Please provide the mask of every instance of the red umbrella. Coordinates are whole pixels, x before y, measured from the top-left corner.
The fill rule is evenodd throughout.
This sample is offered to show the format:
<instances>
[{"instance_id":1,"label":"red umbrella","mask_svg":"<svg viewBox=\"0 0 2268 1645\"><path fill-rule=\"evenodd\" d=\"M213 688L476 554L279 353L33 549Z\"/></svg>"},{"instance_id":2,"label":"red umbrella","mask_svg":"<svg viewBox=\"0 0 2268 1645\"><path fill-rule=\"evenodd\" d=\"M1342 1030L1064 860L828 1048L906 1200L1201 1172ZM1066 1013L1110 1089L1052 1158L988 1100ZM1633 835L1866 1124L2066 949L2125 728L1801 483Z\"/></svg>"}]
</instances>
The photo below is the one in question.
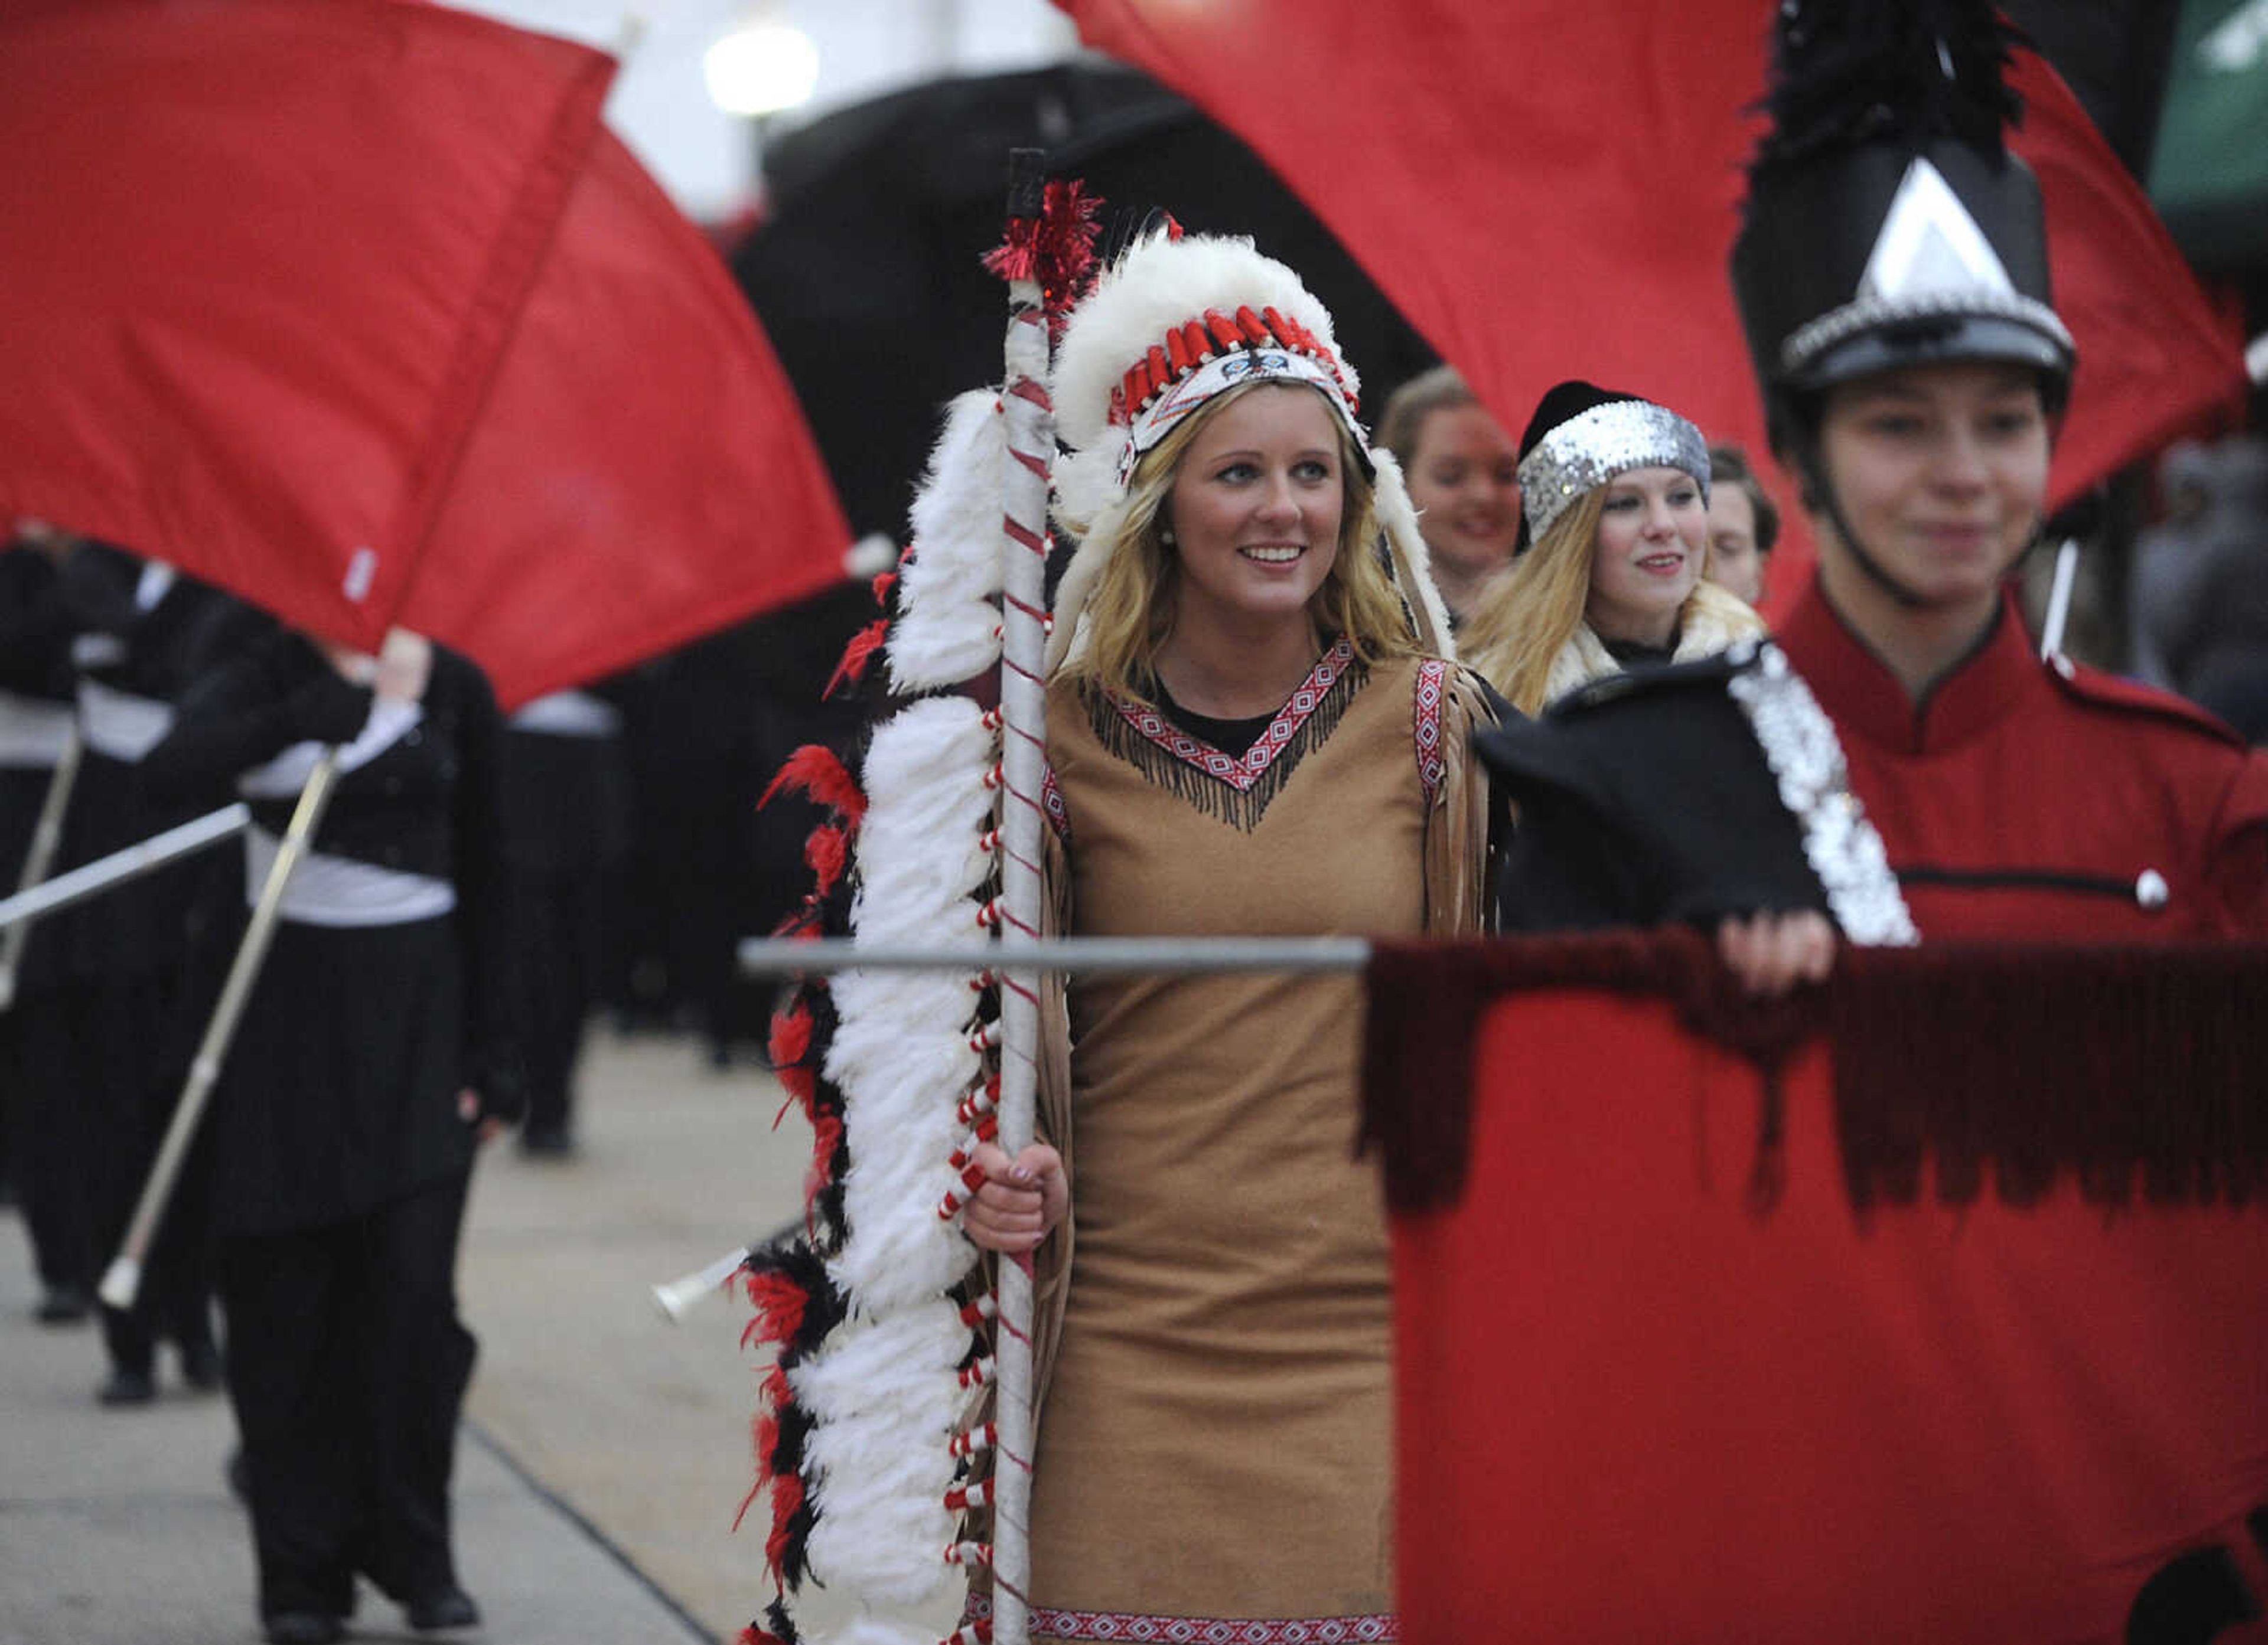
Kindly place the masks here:
<instances>
[{"instance_id":1,"label":"red umbrella","mask_svg":"<svg viewBox=\"0 0 2268 1645\"><path fill-rule=\"evenodd\" d=\"M1726 273L1754 127L1742 113L1763 95L1773 0L1638 0L1590 7L1529 0L1482 7L1451 0L1239 0L1200 7L1178 0L1060 0L1088 43L1149 70L1241 136L1317 211L1393 300L1514 431L1553 381L1584 377L1667 400L1717 436L1764 450L1762 416ZM2079 376L2054 474L2054 496L2066 501L2244 387L2239 339L2217 316L2142 195L2052 70L2024 53L2013 77L2030 111L2014 143L2040 174L2050 224L2058 305L2080 343ZM1802 567L1783 553L1773 579L1783 595L1800 585Z\"/></svg>"},{"instance_id":2,"label":"red umbrella","mask_svg":"<svg viewBox=\"0 0 2268 1645\"><path fill-rule=\"evenodd\" d=\"M11 376L0 408L0 506L173 562L305 627L372 651L394 624L431 634L481 660L510 705L836 581L848 531L772 351L712 251L600 122L612 61L585 48L412 0L11 0L0 24L0 349Z\"/></svg>"}]
</instances>

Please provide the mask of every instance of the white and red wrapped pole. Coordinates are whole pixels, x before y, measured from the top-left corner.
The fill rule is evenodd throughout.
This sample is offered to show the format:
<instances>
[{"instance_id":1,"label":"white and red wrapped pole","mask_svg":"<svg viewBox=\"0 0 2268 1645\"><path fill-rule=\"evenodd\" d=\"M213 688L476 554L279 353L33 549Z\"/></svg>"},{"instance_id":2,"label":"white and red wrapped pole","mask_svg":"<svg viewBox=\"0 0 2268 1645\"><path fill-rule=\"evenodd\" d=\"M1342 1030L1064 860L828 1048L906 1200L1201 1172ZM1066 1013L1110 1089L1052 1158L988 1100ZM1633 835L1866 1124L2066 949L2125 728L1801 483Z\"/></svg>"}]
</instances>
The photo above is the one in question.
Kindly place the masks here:
<instances>
[{"instance_id":1,"label":"white and red wrapped pole","mask_svg":"<svg viewBox=\"0 0 2268 1645\"><path fill-rule=\"evenodd\" d=\"M1050 481L1055 453L1054 415L1047 385L1050 334L1041 285L1036 278L1012 278L1001 404L1010 458L1004 469L1002 637L1001 943L1004 949L1038 940L1041 914L1045 725L1043 665L1046 636L1045 583ZM1033 1279L1028 1261L1004 1258L998 1264L993 1573L995 1645L1026 1645L1030 1568L1029 1506L1034 1443ZM1001 991L999 1145L1012 1158L1035 1137L1040 973L1005 964L995 966ZM1044 209L1044 158L1037 150L1018 150L1012 154L1008 209L1010 222L1037 223Z\"/></svg>"}]
</instances>

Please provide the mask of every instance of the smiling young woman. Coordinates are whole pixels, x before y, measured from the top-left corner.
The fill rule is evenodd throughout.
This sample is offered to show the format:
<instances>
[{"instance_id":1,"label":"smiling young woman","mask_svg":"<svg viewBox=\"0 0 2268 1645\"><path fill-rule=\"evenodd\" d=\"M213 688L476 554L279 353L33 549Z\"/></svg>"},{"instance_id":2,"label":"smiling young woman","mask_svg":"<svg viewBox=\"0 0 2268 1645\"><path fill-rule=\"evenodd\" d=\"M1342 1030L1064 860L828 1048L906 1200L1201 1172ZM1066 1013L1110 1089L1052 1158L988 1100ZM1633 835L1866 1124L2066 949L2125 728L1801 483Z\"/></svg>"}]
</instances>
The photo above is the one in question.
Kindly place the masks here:
<instances>
[{"instance_id":1,"label":"smiling young woman","mask_svg":"<svg viewBox=\"0 0 2268 1645\"><path fill-rule=\"evenodd\" d=\"M1047 721L1048 873L1058 928L1081 936L1476 933L1484 910L1485 786L1471 782L1468 731L1488 715L1478 683L1436 654L1447 634L1394 459L1363 441L1329 316L1291 272L1239 241L1159 237L1139 243L1072 314L1057 354L1059 510L1082 538L1057 598ZM1395 1637L1388 1244L1375 1165L1353 1159L1361 991L1352 976L1163 975L1073 978L1042 1081L1044 1143L1014 1161L986 1149L988 1179L962 1215L968 1234L987 1249L1034 1253L1057 1342L1033 1465L1033 1635L1041 1641L1123 1635Z\"/></svg>"},{"instance_id":2,"label":"smiling young woman","mask_svg":"<svg viewBox=\"0 0 2268 1645\"><path fill-rule=\"evenodd\" d=\"M1754 613L1727 591L1705 582L1709 466L1705 443L1694 425L1665 407L1580 382L1566 382L1545 394L1521 441L1520 474L1530 547L1484 603L1466 635L1466 659L1523 713L1531 715L1576 687L1639 663L1680 661L1712 655L1762 628Z\"/></svg>"},{"instance_id":3,"label":"smiling young woman","mask_svg":"<svg viewBox=\"0 0 2268 1645\"><path fill-rule=\"evenodd\" d=\"M1417 507L1433 576L1455 623L1466 623L1513 559L1520 537L1521 496L1517 474L1518 452L1509 437L1453 368L1443 364L1412 378L1391 395L1379 425L1379 443L1393 452L1404 472L1412 503Z\"/></svg>"}]
</instances>

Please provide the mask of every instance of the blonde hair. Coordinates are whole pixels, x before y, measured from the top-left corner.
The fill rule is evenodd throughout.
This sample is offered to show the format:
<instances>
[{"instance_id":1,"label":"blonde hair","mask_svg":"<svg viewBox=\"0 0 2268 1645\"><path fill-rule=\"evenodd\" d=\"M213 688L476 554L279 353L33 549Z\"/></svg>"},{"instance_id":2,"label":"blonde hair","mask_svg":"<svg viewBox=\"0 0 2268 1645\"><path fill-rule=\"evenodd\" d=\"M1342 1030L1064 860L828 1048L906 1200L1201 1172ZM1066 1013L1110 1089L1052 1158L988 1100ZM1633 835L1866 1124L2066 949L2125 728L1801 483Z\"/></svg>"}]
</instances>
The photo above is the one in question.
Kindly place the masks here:
<instances>
[{"instance_id":1,"label":"blonde hair","mask_svg":"<svg viewBox=\"0 0 2268 1645\"><path fill-rule=\"evenodd\" d=\"M1524 714L1532 715L1542 706L1552 663L1583 621L1590 588L1598 527L1603 513L1606 486L1594 488L1564 510L1494 585L1461 637L1462 657Z\"/></svg>"},{"instance_id":2,"label":"blonde hair","mask_svg":"<svg viewBox=\"0 0 2268 1645\"><path fill-rule=\"evenodd\" d=\"M1233 400L1255 389L1284 385L1247 383L1222 393L1182 422L1138 462L1131 476L1124 507L1101 524L1116 533L1102 570L1084 607L1086 642L1065 660L1062 672L1138 700L1152 696L1156 660L1172 628L1180 578L1179 559L1161 539L1168 502L1183 458L1202 427ZM1335 417L1344 488L1340 533L1333 564L1309 604L1309 615L1321 631L1344 635L1366 663L1417 652L1406 609L1386 567L1373 485L1349 434Z\"/></svg>"},{"instance_id":3,"label":"blonde hair","mask_svg":"<svg viewBox=\"0 0 2268 1645\"><path fill-rule=\"evenodd\" d=\"M1523 714L1535 716L1545 704L1553 664L1586 619L1598 536L1611 479L1570 504L1495 584L1464 633L1460 656ZM1696 590L1707 579L1712 553L1705 540ZM1690 594L1678 613L1681 629L1694 597Z\"/></svg>"}]
</instances>

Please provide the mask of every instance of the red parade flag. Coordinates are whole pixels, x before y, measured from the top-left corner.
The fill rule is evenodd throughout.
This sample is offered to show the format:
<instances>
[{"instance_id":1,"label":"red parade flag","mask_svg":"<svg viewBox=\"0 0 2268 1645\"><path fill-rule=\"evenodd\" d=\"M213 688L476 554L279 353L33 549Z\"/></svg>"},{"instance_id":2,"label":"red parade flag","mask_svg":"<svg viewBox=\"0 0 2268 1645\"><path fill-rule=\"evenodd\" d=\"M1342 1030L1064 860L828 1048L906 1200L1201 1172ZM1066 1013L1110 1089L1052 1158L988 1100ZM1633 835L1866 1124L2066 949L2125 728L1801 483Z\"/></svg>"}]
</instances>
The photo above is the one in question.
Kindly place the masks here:
<instances>
[{"instance_id":1,"label":"red parade flag","mask_svg":"<svg viewBox=\"0 0 2268 1645\"><path fill-rule=\"evenodd\" d=\"M500 699L508 702L604 673L750 614L813 595L840 582L850 532L789 382L747 303L713 249L613 135L602 129L565 209L550 256L525 311L410 590L410 604L433 634L479 635Z\"/></svg>"},{"instance_id":2,"label":"red parade flag","mask_svg":"<svg viewBox=\"0 0 2268 1645\"><path fill-rule=\"evenodd\" d=\"M1145 70L1244 139L1323 220L1402 312L1516 435L1549 386L1574 376L1656 398L1763 458L1764 420L1727 275L1730 251L1769 61L1772 0L1635 0L1612 6L1456 4L1454 0L1250 0L1194 6L1179 0L1061 0L1088 44ZM2080 345L2079 376L2053 477L2053 497L2065 502L2243 388L2240 337L2219 319L2142 195L2051 69L2023 52L2013 77L2030 111L2013 144L2039 172L2049 216L2057 305ZM1809 544L1774 557L1773 593L1785 599L1807 581Z\"/></svg>"},{"instance_id":3,"label":"red parade flag","mask_svg":"<svg viewBox=\"0 0 2268 1645\"><path fill-rule=\"evenodd\" d=\"M712 254L599 123L613 62L588 48L413 0L247 0L195 7L146 0L18 0L0 15L0 352L11 364L0 408L0 507L173 562L311 630L370 650L397 622L460 647L484 665L507 702L608 670L646 650L833 581L848 534L780 371Z\"/></svg>"},{"instance_id":4,"label":"red parade flag","mask_svg":"<svg viewBox=\"0 0 2268 1645\"><path fill-rule=\"evenodd\" d=\"M1384 953L1372 973L1368 1105L1394 1195L1399 1590L1408 1645L1497 1639L1713 1641L1924 1639L1946 1644L2268 1639L2268 1227L2257 1059L2268 973L2257 951L2016 951L1991 962L1946 951L1848 955L1834 1010L1837 1037L1799 1040L1773 1088L1747 1057L1688 1025L1734 1024L1677 977L1705 954L1690 936L1665 968L1661 938L1565 943L1542 961L1478 946ZM2176 1092L2124 1077L2191 1038L2201 1016L2247 1042L2240 1051L2164 1057L2191 1086ZM2190 1164L2241 1164L2214 1194L2166 1193ZM2058 991L2108 1002L2108 1026L2007 1002L2057 1003ZM1956 1019L1917 1026L1916 976ZM2169 1024L2151 988L2195 994ZM1991 1062L1992 1079L1963 1082L1971 1056ZM1975 1037L1987 1018L2008 1031L1999 1045ZM2051 1078L2004 1080L2025 1064Z\"/></svg>"}]
</instances>

